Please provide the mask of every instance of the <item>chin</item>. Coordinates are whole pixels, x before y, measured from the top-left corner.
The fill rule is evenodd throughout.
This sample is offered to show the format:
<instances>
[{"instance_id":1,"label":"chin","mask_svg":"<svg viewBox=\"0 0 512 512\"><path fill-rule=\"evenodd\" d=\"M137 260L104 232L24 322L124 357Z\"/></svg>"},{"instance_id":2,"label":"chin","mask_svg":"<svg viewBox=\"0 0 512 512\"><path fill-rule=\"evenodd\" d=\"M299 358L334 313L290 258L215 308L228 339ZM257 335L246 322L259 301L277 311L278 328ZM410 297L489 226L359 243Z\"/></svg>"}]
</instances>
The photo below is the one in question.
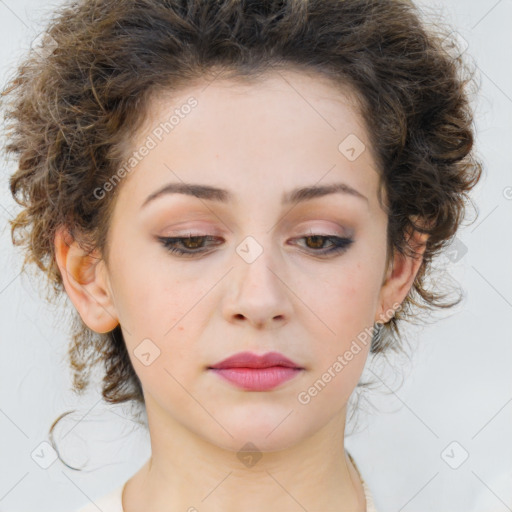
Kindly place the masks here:
<instances>
[{"instance_id":1,"label":"chin","mask_svg":"<svg viewBox=\"0 0 512 512\"><path fill-rule=\"evenodd\" d=\"M279 419L270 421L256 418L251 421L225 421L221 423L231 435L227 434L225 430L221 429L222 435L216 439L209 438L209 441L223 449L238 452L241 450L267 452L272 452L285 450L294 446L310 436L315 430L313 426L305 425L303 421L301 426L297 424L297 418L294 419L290 409L287 413L280 415Z\"/></svg>"}]
</instances>

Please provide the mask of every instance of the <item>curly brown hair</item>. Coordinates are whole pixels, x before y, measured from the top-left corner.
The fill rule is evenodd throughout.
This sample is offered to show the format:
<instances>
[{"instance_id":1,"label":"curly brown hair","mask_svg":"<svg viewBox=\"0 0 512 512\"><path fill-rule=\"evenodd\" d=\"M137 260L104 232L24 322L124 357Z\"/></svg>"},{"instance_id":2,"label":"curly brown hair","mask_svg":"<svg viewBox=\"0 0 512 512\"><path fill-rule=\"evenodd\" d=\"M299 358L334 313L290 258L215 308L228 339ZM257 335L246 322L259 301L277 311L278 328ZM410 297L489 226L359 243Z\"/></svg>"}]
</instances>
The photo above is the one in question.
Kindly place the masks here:
<instances>
[{"instance_id":1,"label":"curly brown hair","mask_svg":"<svg viewBox=\"0 0 512 512\"><path fill-rule=\"evenodd\" d=\"M10 178L10 191L22 210L10 224L13 244L25 247L25 263L35 263L48 278L49 301L63 294L63 282L55 260L54 233L63 225L84 248L104 252L111 217L120 186L99 199L94 191L111 179L127 157L128 141L144 121L150 99L160 92L183 88L197 80L216 77L220 71L232 80L254 80L265 73L288 68L316 72L344 90L347 86L357 95L388 203L388 247L403 254L411 251L405 235L412 229L429 234L422 265L398 314L376 331L371 344L372 354L400 348L400 321L413 319L423 310L452 307L461 300L446 302L447 295L428 288L425 282L433 258L451 241L463 218L470 191L481 177L481 166L473 153L473 123L468 87L474 80L462 58L445 50L446 29L427 28L418 9L407 0L75 0L58 9L47 27L45 45L28 55L2 93L7 140L5 152L16 157L18 168ZM93 333L74 310L69 351L74 390L79 393L88 386L91 367L104 362L103 397L109 404L133 400L144 405L141 383L132 367L119 325L109 333Z\"/></svg>"}]
</instances>

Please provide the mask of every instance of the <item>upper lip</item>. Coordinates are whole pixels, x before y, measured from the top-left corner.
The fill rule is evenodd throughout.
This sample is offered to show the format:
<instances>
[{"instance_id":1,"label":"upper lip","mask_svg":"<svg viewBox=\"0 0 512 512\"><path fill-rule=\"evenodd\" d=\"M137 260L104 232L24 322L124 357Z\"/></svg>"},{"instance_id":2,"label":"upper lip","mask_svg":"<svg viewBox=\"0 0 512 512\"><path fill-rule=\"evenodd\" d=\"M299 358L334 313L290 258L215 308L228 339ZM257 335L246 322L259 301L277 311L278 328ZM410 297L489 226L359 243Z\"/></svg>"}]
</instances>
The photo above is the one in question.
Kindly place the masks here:
<instances>
[{"instance_id":1,"label":"upper lip","mask_svg":"<svg viewBox=\"0 0 512 512\"><path fill-rule=\"evenodd\" d=\"M265 368L277 366L281 366L295 368L302 368L298 364L286 357L282 354L277 352L270 352L260 355L249 352L240 352L229 357L207 368L215 369L238 368L244 367L249 368Z\"/></svg>"}]
</instances>

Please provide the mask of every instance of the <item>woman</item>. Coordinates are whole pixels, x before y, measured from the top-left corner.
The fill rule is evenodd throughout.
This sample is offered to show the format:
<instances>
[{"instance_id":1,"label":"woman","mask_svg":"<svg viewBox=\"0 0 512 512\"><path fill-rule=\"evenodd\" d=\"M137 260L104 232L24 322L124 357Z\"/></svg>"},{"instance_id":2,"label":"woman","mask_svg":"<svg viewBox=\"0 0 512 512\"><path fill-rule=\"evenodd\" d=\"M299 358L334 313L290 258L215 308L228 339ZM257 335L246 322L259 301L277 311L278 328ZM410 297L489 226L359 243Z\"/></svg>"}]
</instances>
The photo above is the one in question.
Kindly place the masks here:
<instances>
[{"instance_id":1,"label":"woman","mask_svg":"<svg viewBox=\"0 0 512 512\"><path fill-rule=\"evenodd\" d=\"M13 239L45 273L56 295L65 292L76 310L70 358L77 391L86 388L90 368L101 361L106 369L102 396L111 404L134 400L146 410L152 453L146 464L123 485L81 511L265 510L374 511L372 496L343 442L348 404L369 355L398 347L400 325L423 309L451 306L425 285L431 260L452 239L461 221L468 194L480 177L480 166L472 156L472 115L460 72L464 64L444 51L441 36L427 32L410 2L400 0L226 1L80 0L62 8L49 27L45 44L24 63L4 94L9 129L7 150L20 160L10 190L23 209L12 224Z\"/></svg>"}]
</instances>

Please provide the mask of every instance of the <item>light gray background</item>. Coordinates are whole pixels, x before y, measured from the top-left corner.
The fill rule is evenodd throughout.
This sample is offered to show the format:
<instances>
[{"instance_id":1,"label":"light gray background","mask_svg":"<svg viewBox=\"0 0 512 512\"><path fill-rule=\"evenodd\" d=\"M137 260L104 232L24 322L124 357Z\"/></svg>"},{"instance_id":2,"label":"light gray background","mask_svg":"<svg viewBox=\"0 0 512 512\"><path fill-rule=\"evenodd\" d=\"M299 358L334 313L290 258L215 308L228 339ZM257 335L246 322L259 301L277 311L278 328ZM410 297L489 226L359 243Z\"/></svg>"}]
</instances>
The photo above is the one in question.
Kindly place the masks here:
<instances>
[{"instance_id":1,"label":"light gray background","mask_svg":"<svg viewBox=\"0 0 512 512\"><path fill-rule=\"evenodd\" d=\"M379 512L422 511L505 512L512 509L512 338L509 327L512 314L512 191L511 154L512 138L512 31L512 0L421 0L422 8L436 10L470 44L467 51L475 60L483 87L475 104L477 111L477 150L485 165L484 176L472 195L480 213L476 222L461 229L458 239L468 251L457 261L444 256L440 263L446 266L445 276L455 278L464 289L465 301L445 318L423 329L410 329L409 339L414 349L411 362L402 357L376 366L369 360L366 372L375 372L385 383L368 398L378 411L360 416L357 432L347 439L347 445L374 495ZM128 407L107 406L100 400L99 385L80 400L69 391L70 378L66 364L67 337L64 318L46 305L29 279L20 275L21 256L12 249L7 220L16 209L7 187L8 174L15 169L2 165L0 196L1 261L0 288L1 341L0 380L0 511L71 511L126 481L150 455L148 436L130 420ZM0 78L2 85L41 28L45 10L59 2L28 0L0 0ZM72 408L78 411L56 431L61 453L71 465L87 467L83 472L72 471L58 460L44 470L34 460L45 461L51 452L42 445L52 422L59 414ZM468 458L457 470L453 467L467 452Z\"/></svg>"}]
</instances>

